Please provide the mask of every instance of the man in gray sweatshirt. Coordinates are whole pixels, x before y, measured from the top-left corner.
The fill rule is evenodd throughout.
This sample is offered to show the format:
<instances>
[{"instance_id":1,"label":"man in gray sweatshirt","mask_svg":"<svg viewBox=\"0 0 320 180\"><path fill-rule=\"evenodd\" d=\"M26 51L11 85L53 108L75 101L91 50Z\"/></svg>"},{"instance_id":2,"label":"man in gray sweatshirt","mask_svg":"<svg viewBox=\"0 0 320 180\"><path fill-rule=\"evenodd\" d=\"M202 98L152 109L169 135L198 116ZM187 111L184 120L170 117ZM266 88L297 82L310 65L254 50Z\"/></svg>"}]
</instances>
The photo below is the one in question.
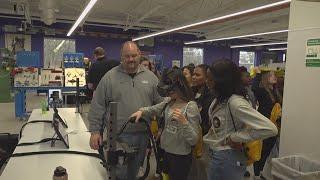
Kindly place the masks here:
<instances>
[{"instance_id":1,"label":"man in gray sweatshirt","mask_svg":"<svg viewBox=\"0 0 320 180\"><path fill-rule=\"evenodd\" d=\"M139 65L140 55L140 51L135 42L128 42L124 43L121 49L121 64L110 70L101 80L97 87L93 98L88 116L89 124L89 131L91 132L90 145L91 148L97 150L102 143L102 138L100 133L103 129L104 114L107 114L109 102L118 102L117 123L118 132L121 127L128 119L131 114L135 112L141 107L151 106L162 101L162 98L158 95L157 90L158 78L150 71ZM129 158L127 170L126 179L135 179L139 168L144 158L148 142L148 136L147 138L146 128L143 124L129 123L123 134L119 137L121 141L126 143L130 146L139 148L138 152L134 158Z\"/></svg>"}]
</instances>

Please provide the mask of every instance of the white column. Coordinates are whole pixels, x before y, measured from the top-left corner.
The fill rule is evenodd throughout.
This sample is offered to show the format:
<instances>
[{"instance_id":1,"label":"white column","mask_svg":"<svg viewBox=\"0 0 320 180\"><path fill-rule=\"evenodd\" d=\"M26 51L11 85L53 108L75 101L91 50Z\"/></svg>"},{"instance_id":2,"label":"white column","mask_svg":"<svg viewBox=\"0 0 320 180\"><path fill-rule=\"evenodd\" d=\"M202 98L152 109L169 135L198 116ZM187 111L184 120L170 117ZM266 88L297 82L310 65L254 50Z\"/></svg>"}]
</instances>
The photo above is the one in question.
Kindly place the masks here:
<instances>
[{"instance_id":1,"label":"white column","mask_svg":"<svg viewBox=\"0 0 320 180\"><path fill-rule=\"evenodd\" d=\"M280 157L295 154L303 155L310 158L315 159L320 161L320 67L306 67L306 45L308 39L320 39L320 2L312 2L293 0L291 3L289 24L288 45L286 69L283 110L280 149Z\"/></svg>"}]
</instances>

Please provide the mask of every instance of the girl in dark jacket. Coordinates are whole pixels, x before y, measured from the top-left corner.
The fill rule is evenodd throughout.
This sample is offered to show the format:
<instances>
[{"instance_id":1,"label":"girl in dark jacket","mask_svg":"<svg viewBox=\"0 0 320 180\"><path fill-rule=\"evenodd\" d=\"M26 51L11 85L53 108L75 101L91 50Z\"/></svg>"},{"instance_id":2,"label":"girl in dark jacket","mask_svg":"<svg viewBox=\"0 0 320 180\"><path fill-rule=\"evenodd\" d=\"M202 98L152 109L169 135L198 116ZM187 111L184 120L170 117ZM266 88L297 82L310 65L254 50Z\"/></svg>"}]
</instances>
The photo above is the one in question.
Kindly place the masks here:
<instances>
[{"instance_id":1,"label":"girl in dark jacket","mask_svg":"<svg viewBox=\"0 0 320 180\"><path fill-rule=\"evenodd\" d=\"M207 78L207 72L209 68L209 66L204 64L202 64L195 67L192 78L193 90L195 97L195 101L197 102L200 112L202 121L201 126L203 135L207 133L210 127L209 123L208 110L210 105L214 98L212 91L209 91L209 90L206 84Z\"/></svg>"},{"instance_id":2,"label":"girl in dark jacket","mask_svg":"<svg viewBox=\"0 0 320 180\"><path fill-rule=\"evenodd\" d=\"M272 71L261 73L260 69L256 69L257 74L253 81L252 88L252 89L259 104L258 111L266 117L270 118L271 112L275 104L278 103L282 104L282 97L279 91L276 87L277 81L277 79L274 72ZM255 176L260 176L260 174L264 167L266 161L270 153L276 142L278 136L274 136L267 139L263 140L262 152L260 160L254 163L254 170Z\"/></svg>"}]
</instances>

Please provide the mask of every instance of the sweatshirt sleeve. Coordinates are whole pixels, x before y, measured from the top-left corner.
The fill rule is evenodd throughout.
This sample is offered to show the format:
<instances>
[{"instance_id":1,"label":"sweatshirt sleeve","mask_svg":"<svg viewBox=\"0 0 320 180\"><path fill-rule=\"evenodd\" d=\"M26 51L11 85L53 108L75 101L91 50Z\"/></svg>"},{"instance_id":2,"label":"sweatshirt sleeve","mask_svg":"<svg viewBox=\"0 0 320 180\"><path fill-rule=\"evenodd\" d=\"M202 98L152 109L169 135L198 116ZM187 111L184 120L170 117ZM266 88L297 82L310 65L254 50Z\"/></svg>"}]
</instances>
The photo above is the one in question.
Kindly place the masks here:
<instances>
[{"instance_id":1,"label":"sweatshirt sleeve","mask_svg":"<svg viewBox=\"0 0 320 180\"><path fill-rule=\"evenodd\" d=\"M107 76L103 77L96 89L94 93L93 100L92 98L90 109L88 115L89 127L89 131L92 132L99 132L102 128L104 121L104 116L106 112L108 103L111 100L107 97L111 97L108 95L110 92L110 90L108 85L109 81Z\"/></svg>"},{"instance_id":2,"label":"sweatshirt sleeve","mask_svg":"<svg viewBox=\"0 0 320 180\"><path fill-rule=\"evenodd\" d=\"M170 98L165 98L163 101L155 105L147 107L143 107L139 109L143 112L143 117L151 117L155 115L158 116L160 116L161 112L163 111L166 104L170 102ZM147 118L145 119L149 119L151 118Z\"/></svg>"},{"instance_id":3,"label":"sweatshirt sleeve","mask_svg":"<svg viewBox=\"0 0 320 180\"><path fill-rule=\"evenodd\" d=\"M237 122L241 122L246 125L245 126L245 127L241 129L241 128L236 132L232 133L230 136L231 140L235 142L248 142L253 140L264 139L265 139L269 137L276 136L278 132L277 127L267 118L251 107L249 103L244 99L241 99L240 102L231 101L229 105L230 105L231 112L235 121Z\"/></svg>"},{"instance_id":4,"label":"sweatshirt sleeve","mask_svg":"<svg viewBox=\"0 0 320 180\"><path fill-rule=\"evenodd\" d=\"M188 122L189 123L184 124L182 128L183 128L182 135L191 146L195 146L198 141L200 136L200 131L201 131L200 127L201 119L200 113L196 102L191 101L193 102L190 102L187 108L186 114Z\"/></svg>"}]
</instances>

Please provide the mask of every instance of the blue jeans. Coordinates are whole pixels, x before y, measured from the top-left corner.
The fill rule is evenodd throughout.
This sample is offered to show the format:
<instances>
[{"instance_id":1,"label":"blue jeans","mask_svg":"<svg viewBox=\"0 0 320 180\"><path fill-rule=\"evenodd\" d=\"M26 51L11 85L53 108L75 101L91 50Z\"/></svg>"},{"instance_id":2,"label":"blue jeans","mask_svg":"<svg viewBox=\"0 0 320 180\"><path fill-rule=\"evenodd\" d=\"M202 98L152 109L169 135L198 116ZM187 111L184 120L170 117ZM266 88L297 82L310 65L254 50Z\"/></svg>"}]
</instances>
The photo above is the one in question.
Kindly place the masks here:
<instances>
[{"instance_id":1,"label":"blue jeans","mask_svg":"<svg viewBox=\"0 0 320 180\"><path fill-rule=\"evenodd\" d=\"M148 137L146 132L135 132L133 133L122 133L119 137L119 141L126 143L130 146L128 147L138 148L137 152L132 155L127 157L127 166L125 170L126 171L120 170L119 169L119 173L120 173L118 178L123 179L131 180L135 180L140 166L142 161L143 163L145 156L148 143Z\"/></svg>"},{"instance_id":2,"label":"blue jeans","mask_svg":"<svg viewBox=\"0 0 320 180\"><path fill-rule=\"evenodd\" d=\"M208 180L242 180L244 176L244 174L246 170L246 163L247 159L245 156L244 152L242 152L238 150L234 150L228 149L230 150L214 151L210 150L209 155L210 153L210 160L208 170Z\"/></svg>"}]
</instances>

